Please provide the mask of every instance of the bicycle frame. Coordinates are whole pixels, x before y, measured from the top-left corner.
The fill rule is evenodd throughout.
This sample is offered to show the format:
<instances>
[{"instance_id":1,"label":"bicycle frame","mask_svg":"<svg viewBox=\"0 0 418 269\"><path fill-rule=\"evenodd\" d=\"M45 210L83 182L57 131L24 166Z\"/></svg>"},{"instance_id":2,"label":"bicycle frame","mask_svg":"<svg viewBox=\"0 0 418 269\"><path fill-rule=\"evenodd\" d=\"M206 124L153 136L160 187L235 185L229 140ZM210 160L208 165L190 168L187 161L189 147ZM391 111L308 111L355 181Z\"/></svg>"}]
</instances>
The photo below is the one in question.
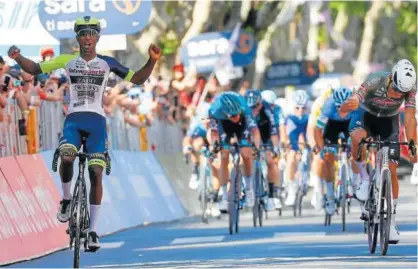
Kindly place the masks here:
<instances>
[{"instance_id":1,"label":"bicycle frame","mask_svg":"<svg viewBox=\"0 0 418 269\"><path fill-rule=\"evenodd\" d=\"M385 146L379 150L376 155L376 167L373 186L375 187L374 191L374 195L376 195L378 190L377 202L376 206L380 209L381 201L380 197L381 198L383 194L383 185L384 183L381 177L386 170L389 174L389 180L391 180L391 173L389 169L389 146ZM380 219L380 214L375 214L374 219L374 221L379 221ZM392 189L388 191L390 191L390 195L392 196L392 201L393 199ZM377 191L376 189L377 185L379 185Z\"/></svg>"}]
</instances>

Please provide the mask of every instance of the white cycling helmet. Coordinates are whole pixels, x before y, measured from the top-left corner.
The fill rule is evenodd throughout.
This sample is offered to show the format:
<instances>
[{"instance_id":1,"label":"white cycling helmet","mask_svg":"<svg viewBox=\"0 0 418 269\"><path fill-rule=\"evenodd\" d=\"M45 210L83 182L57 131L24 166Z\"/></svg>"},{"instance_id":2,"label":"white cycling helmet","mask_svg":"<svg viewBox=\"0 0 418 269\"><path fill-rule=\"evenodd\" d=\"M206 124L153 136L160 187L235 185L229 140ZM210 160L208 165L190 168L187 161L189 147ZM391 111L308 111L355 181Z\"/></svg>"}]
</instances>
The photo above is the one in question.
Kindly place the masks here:
<instances>
[{"instance_id":1,"label":"white cycling helmet","mask_svg":"<svg viewBox=\"0 0 418 269\"><path fill-rule=\"evenodd\" d=\"M416 74L415 69L413 65L410 61L406 59L401 59L403 60L398 61L394 67L393 66L392 73L393 87L397 90L406 93L410 91L416 84Z\"/></svg>"},{"instance_id":2,"label":"white cycling helmet","mask_svg":"<svg viewBox=\"0 0 418 269\"><path fill-rule=\"evenodd\" d=\"M304 107L306 106L309 99L309 97L305 90L296 90L293 96L293 101L295 105L295 106L300 107Z\"/></svg>"},{"instance_id":3,"label":"white cycling helmet","mask_svg":"<svg viewBox=\"0 0 418 269\"><path fill-rule=\"evenodd\" d=\"M271 105L274 104L277 98L277 96L274 91L270 90L265 90L261 92L262 99Z\"/></svg>"}]
</instances>

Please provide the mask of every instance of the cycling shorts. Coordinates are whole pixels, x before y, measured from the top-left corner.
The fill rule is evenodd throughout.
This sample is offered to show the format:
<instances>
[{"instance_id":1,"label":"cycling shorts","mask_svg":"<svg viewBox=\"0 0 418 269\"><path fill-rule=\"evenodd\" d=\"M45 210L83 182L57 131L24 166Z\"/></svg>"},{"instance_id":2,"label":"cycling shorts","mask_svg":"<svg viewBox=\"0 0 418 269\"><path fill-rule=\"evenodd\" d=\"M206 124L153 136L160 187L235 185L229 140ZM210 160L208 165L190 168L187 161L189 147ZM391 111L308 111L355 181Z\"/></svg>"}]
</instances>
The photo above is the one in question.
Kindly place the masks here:
<instances>
[{"instance_id":1,"label":"cycling shorts","mask_svg":"<svg viewBox=\"0 0 418 269\"><path fill-rule=\"evenodd\" d=\"M74 112L67 116L64 123L63 134L60 140L60 145L65 144L70 144L75 146L79 151L81 146L81 132L88 134L86 141L86 149L89 154L102 153L107 152L107 142L106 119L98 113L90 112Z\"/></svg>"}]
</instances>

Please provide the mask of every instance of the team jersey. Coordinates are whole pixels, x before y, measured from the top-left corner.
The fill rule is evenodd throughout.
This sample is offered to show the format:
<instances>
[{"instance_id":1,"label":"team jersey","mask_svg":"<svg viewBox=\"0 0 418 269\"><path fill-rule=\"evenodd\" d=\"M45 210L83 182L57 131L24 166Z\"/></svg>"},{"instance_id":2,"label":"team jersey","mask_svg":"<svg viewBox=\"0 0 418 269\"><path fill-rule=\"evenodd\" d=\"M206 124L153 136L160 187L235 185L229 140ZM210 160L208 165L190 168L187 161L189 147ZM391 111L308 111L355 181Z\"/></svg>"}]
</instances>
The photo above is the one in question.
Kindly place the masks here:
<instances>
[{"instance_id":1,"label":"team jersey","mask_svg":"<svg viewBox=\"0 0 418 269\"><path fill-rule=\"evenodd\" d=\"M286 133L293 144L293 141L297 141L300 134L302 134L306 135L307 127L309 116L308 114L303 114L302 116L298 116L292 114L287 116L286 121Z\"/></svg>"},{"instance_id":2,"label":"team jersey","mask_svg":"<svg viewBox=\"0 0 418 269\"><path fill-rule=\"evenodd\" d=\"M105 91L110 72L114 73L126 81L130 81L135 72L123 66L115 59L109 56L97 55L95 58L88 62L86 61L77 54L63 54L50 61L39 63L42 73L48 73L60 68L64 68L67 74L70 79L69 84L70 99L68 109L68 114L76 112L93 112L105 116L102 103L103 95Z\"/></svg>"},{"instance_id":3,"label":"team jersey","mask_svg":"<svg viewBox=\"0 0 418 269\"><path fill-rule=\"evenodd\" d=\"M258 115L256 116L255 117L255 121L260 131L261 135L263 138L263 140L267 140L271 136L276 135L278 134L279 118L279 114L277 110L277 106L276 105L273 109L267 102L263 101L262 100L262 105L263 105Z\"/></svg>"},{"instance_id":4,"label":"team jersey","mask_svg":"<svg viewBox=\"0 0 418 269\"><path fill-rule=\"evenodd\" d=\"M340 115L334 101L332 96L329 96L324 103L320 110L320 115L318 118L317 123L317 127L324 129L329 119L335 121L345 121L350 120L353 113L353 112L348 113L344 118L340 116Z\"/></svg>"},{"instance_id":5,"label":"team jersey","mask_svg":"<svg viewBox=\"0 0 418 269\"><path fill-rule=\"evenodd\" d=\"M390 72L376 72L369 75L365 82L361 85L359 89L356 93L359 98L361 107L373 115L379 117L388 117L393 116L399 113L399 109L405 101L405 107L416 107L416 102L415 98L416 94L416 86L409 92L404 94L404 96L398 99L392 98L387 96L387 94L390 82Z\"/></svg>"},{"instance_id":6,"label":"team jersey","mask_svg":"<svg viewBox=\"0 0 418 269\"><path fill-rule=\"evenodd\" d=\"M316 98L314 102L312 104L310 113L309 118L309 125L314 124L316 125L317 120L321 113L321 108L323 107L324 103L332 93L332 89L327 89L327 90L323 92L320 96Z\"/></svg>"}]
</instances>

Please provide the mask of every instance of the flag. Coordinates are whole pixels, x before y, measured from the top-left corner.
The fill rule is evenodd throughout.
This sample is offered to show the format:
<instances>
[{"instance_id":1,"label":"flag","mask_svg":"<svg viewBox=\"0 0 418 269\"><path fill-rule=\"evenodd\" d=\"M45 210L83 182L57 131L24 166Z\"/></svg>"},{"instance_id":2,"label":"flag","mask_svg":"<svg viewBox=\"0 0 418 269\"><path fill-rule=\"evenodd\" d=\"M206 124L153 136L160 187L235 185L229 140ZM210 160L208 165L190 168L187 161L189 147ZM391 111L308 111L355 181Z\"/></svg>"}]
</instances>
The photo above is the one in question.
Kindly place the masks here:
<instances>
[{"instance_id":1,"label":"flag","mask_svg":"<svg viewBox=\"0 0 418 269\"><path fill-rule=\"evenodd\" d=\"M241 27L241 23L237 23L234 29L228 42L228 47L225 53L221 55L217 62L215 67L215 71L216 77L221 85L223 86L228 84L232 74L233 70L232 54L236 48L236 44L239 38L240 29Z\"/></svg>"}]
</instances>

